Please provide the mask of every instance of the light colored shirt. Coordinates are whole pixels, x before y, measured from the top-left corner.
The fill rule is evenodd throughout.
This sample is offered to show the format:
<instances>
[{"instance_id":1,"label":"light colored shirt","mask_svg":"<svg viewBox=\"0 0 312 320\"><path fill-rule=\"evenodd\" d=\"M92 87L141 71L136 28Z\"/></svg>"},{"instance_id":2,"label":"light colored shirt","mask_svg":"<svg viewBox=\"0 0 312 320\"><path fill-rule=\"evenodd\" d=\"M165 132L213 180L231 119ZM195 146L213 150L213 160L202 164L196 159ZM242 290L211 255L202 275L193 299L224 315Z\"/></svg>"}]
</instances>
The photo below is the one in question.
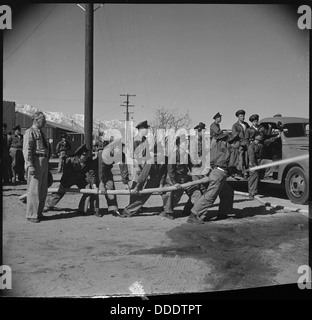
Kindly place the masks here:
<instances>
[{"instance_id":1,"label":"light colored shirt","mask_svg":"<svg viewBox=\"0 0 312 320\"><path fill-rule=\"evenodd\" d=\"M244 123L240 122L240 124L243 128L244 132L246 131L246 125Z\"/></svg>"},{"instance_id":2,"label":"light colored shirt","mask_svg":"<svg viewBox=\"0 0 312 320\"><path fill-rule=\"evenodd\" d=\"M49 156L49 145L44 134L40 129L33 127L31 127L25 131L23 142L23 153L25 161L25 167L27 168L30 166L34 166L34 157L38 154L44 154L48 156Z\"/></svg>"}]
</instances>

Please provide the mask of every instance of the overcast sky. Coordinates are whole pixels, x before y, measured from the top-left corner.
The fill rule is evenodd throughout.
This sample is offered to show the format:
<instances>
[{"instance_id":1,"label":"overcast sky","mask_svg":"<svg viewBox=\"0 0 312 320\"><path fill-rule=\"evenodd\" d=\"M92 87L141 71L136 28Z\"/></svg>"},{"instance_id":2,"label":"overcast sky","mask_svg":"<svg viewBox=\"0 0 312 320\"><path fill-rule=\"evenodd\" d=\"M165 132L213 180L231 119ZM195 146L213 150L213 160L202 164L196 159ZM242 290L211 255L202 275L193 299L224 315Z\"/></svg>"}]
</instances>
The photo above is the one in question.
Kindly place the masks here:
<instances>
[{"instance_id":1,"label":"overcast sky","mask_svg":"<svg viewBox=\"0 0 312 320\"><path fill-rule=\"evenodd\" d=\"M120 106L124 101L120 94L136 94L129 102L135 105L132 116L135 121L152 120L155 108L164 107L184 113L188 110L192 119L192 127L202 120L208 127L218 111L224 116L220 128L231 128L236 119L235 112L239 109L245 109L247 121L251 114L258 113L260 117L272 116L277 113L287 116L309 117L309 37L308 32L298 29L296 11L290 12L285 5L175 4L106 4L94 13L94 118L102 120L125 119L125 108ZM13 29L5 32L3 57L4 99L34 106L44 111L64 112L69 115L84 113L84 11L74 4L41 4L34 7L13 23Z\"/></svg>"}]
</instances>

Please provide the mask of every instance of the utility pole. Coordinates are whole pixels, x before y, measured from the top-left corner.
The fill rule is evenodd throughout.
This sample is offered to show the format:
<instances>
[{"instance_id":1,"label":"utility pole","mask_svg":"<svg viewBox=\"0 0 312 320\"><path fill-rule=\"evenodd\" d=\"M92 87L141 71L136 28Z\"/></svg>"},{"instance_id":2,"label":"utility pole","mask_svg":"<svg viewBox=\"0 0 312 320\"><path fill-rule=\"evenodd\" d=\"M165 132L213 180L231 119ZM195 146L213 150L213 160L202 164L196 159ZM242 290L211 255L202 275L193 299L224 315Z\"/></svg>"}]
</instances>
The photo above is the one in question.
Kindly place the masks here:
<instances>
[{"instance_id":1,"label":"utility pole","mask_svg":"<svg viewBox=\"0 0 312 320\"><path fill-rule=\"evenodd\" d=\"M127 98L125 102L123 103L126 103L121 105L121 106L126 107L126 113L125 111L126 116L125 127L125 144L127 149L131 148L131 144L129 144L129 137L131 137L131 132L127 132L129 131L129 126L128 128L129 122L129 114L134 112L129 112L129 107L134 107L134 105L130 105L129 102L129 97L134 97L137 95L124 94L120 94L120 96L126 96ZM132 126L130 126L130 131L132 128Z\"/></svg>"},{"instance_id":2,"label":"utility pole","mask_svg":"<svg viewBox=\"0 0 312 320\"><path fill-rule=\"evenodd\" d=\"M94 58L93 50L94 36L93 38L94 30L94 11L92 2L85 5L85 97L84 114L85 116L84 121L84 125L85 141L86 145L89 150L89 154L92 155L92 147L93 125L93 67L94 69L93 56Z\"/></svg>"},{"instance_id":3,"label":"utility pole","mask_svg":"<svg viewBox=\"0 0 312 320\"><path fill-rule=\"evenodd\" d=\"M130 97L134 97L137 95L124 94L120 94L120 96L126 96L127 98L127 100L123 103L127 103L126 104L122 104L121 106L126 107L126 121L129 121L129 114L134 112L129 112L129 107L134 107L134 105L129 105L129 97L132 96Z\"/></svg>"}]
</instances>

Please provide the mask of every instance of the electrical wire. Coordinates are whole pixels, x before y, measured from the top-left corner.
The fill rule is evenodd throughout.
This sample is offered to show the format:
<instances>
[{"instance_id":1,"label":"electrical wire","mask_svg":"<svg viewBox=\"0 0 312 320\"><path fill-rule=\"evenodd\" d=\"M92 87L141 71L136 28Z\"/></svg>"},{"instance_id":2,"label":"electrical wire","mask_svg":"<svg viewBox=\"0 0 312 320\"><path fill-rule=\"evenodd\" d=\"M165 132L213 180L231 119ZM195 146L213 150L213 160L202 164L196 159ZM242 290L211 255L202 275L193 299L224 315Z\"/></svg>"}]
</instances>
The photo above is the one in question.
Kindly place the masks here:
<instances>
[{"instance_id":1,"label":"electrical wire","mask_svg":"<svg viewBox=\"0 0 312 320\"><path fill-rule=\"evenodd\" d=\"M4 62L9 58L25 43L35 32L45 21L52 13L54 10L58 5L57 3L48 13L44 18L30 34L14 49L5 59L4 57Z\"/></svg>"}]
</instances>

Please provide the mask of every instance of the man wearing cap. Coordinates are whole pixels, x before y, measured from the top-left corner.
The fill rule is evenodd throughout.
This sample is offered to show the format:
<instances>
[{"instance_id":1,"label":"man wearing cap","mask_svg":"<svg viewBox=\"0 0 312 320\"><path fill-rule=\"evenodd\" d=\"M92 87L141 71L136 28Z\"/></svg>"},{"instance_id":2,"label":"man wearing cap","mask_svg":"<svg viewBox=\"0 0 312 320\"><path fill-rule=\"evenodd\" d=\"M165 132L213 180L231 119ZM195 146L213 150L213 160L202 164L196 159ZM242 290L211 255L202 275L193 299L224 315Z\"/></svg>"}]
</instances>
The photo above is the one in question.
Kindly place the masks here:
<instances>
[{"instance_id":1,"label":"man wearing cap","mask_svg":"<svg viewBox=\"0 0 312 320\"><path fill-rule=\"evenodd\" d=\"M47 194L48 184L48 175L49 169L48 165L51 152L50 145L42 129L46 125L46 120L42 111L36 111L33 116L33 125L28 129L25 132L23 140L23 153L25 161L25 167L27 179L27 196L26 217L29 222L39 222L43 218L42 214Z\"/></svg>"},{"instance_id":2,"label":"man wearing cap","mask_svg":"<svg viewBox=\"0 0 312 320\"><path fill-rule=\"evenodd\" d=\"M133 165L132 180L131 189L135 188L137 181L138 178L145 162L146 158L149 157L149 148L148 141L146 137L148 133L148 129L150 126L148 125L147 120L144 121L139 123L136 127L138 130L138 134L134 137L133 146ZM133 195L130 195L130 203L133 202Z\"/></svg>"},{"instance_id":3,"label":"man wearing cap","mask_svg":"<svg viewBox=\"0 0 312 320\"><path fill-rule=\"evenodd\" d=\"M45 212L49 211L53 211L58 202L61 200L66 193L66 189L71 187L76 184L79 189L90 188L88 189L97 189L96 182L96 171L95 164L92 159L88 154L89 150L87 148L85 144L76 149L72 157L68 157L65 162L63 173L61 178L59 187L57 192L48 197L44 211ZM85 205L86 201L90 200L90 208L93 213L98 213L99 209L98 196L96 195L86 195L84 194L81 199L78 206L78 212L82 213L85 212Z\"/></svg>"},{"instance_id":4,"label":"man wearing cap","mask_svg":"<svg viewBox=\"0 0 312 320\"><path fill-rule=\"evenodd\" d=\"M118 210L117 198L116 195L107 194L107 190L115 190L115 187L112 170L114 164L119 162L119 167L122 181L126 189L129 189L129 178L128 169L126 161L126 157L123 151L124 145L120 139L115 139L112 136L109 141L105 140L103 144L103 151L99 151L99 159L100 163L99 174L100 181L99 188L105 195L107 203L108 209L108 213L112 214L115 216L119 216L120 214ZM101 217L101 214L96 214L96 216Z\"/></svg>"},{"instance_id":5,"label":"man wearing cap","mask_svg":"<svg viewBox=\"0 0 312 320\"><path fill-rule=\"evenodd\" d=\"M217 215L217 219L226 218L231 211L233 207L234 191L230 185L226 181L228 174L228 166L230 158L230 143L232 142L229 138L228 134L223 133L216 137L216 146L211 152L210 160L212 169L209 175L209 184L203 195L195 202L190 215L187 221L189 223L193 223L200 224L204 223L203 217L207 215L209 219L215 217L208 210L214 203L218 195L220 199L219 209Z\"/></svg>"},{"instance_id":6,"label":"man wearing cap","mask_svg":"<svg viewBox=\"0 0 312 320\"><path fill-rule=\"evenodd\" d=\"M259 115L257 114L253 114L253 115L249 117L249 122L250 120L251 125L246 131L245 138L247 139L248 143L248 144L252 141L254 140L256 134L260 133L262 136L263 138L266 133L266 131L264 127L260 125L259 124Z\"/></svg>"},{"instance_id":7,"label":"man wearing cap","mask_svg":"<svg viewBox=\"0 0 312 320\"><path fill-rule=\"evenodd\" d=\"M247 150L248 142L245 136L246 135L246 131L249 127L248 123L244 121L245 119L245 111L243 110L238 110L235 114L235 115L238 119L238 121L232 125L232 134L233 138L237 137L239 141L238 154L238 161L237 166L238 176L243 176L243 171L248 167Z\"/></svg>"},{"instance_id":8,"label":"man wearing cap","mask_svg":"<svg viewBox=\"0 0 312 320\"><path fill-rule=\"evenodd\" d=\"M214 121L210 126L210 140L212 141L215 137L219 135L223 132L220 127L220 124L222 120L222 116L219 112L213 117Z\"/></svg>"},{"instance_id":9,"label":"man wearing cap","mask_svg":"<svg viewBox=\"0 0 312 320\"><path fill-rule=\"evenodd\" d=\"M138 214L146 202L150 197L153 193L142 194L138 193L143 189L156 188L160 188L164 186L167 172L168 161L163 149L163 146L159 143L154 143L154 151L150 158L146 161L138 177L136 187L132 190L133 196L129 205L124 209L123 213L120 217L124 218L131 217ZM164 216L164 214L162 213L159 215Z\"/></svg>"},{"instance_id":10,"label":"man wearing cap","mask_svg":"<svg viewBox=\"0 0 312 320\"><path fill-rule=\"evenodd\" d=\"M260 165L261 161L261 157L263 145L261 142L263 141L263 135L259 132L258 132L254 134L254 138L251 141L248 147L248 152L249 166L250 168L255 167ZM258 193L259 171L257 170L253 170L255 171L250 171L250 173L248 179L248 188L249 198L253 200L254 196Z\"/></svg>"},{"instance_id":11,"label":"man wearing cap","mask_svg":"<svg viewBox=\"0 0 312 320\"><path fill-rule=\"evenodd\" d=\"M63 169L66 157L68 156L70 149L71 151L71 146L70 142L66 140L66 134L64 133L61 134L61 139L56 146L56 152L59 156L58 173L64 172L63 171Z\"/></svg>"},{"instance_id":12,"label":"man wearing cap","mask_svg":"<svg viewBox=\"0 0 312 320\"><path fill-rule=\"evenodd\" d=\"M198 130L198 134L194 136L191 136L190 141L190 155L192 164L191 173L193 181L201 179L205 177L209 173L210 169L210 164L208 151L209 151L207 143L205 140L205 129L206 127L204 123L200 122L197 126L194 127L195 130ZM206 189L207 185L205 184L200 184L199 187L202 192Z\"/></svg>"},{"instance_id":13,"label":"man wearing cap","mask_svg":"<svg viewBox=\"0 0 312 320\"><path fill-rule=\"evenodd\" d=\"M11 182L12 175L10 163L11 159L9 154L8 137L7 133L6 132L7 128L7 124L5 123L3 123L3 128L2 147L2 158L1 156L2 164L2 175L3 183L6 184L10 184Z\"/></svg>"},{"instance_id":14,"label":"man wearing cap","mask_svg":"<svg viewBox=\"0 0 312 320\"><path fill-rule=\"evenodd\" d=\"M23 153L23 136L21 133L21 129L19 125L17 125L12 129L13 131L13 135L11 135L8 141L9 147L9 151L12 161L11 160L12 178L12 183L16 183L18 178L20 184L21 183L26 183L25 176L25 172L24 167L25 163Z\"/></svg>"},{"instance_id":15,"label":"man wearing cap","mask_svg":"<svg viewBox=\"0 0 312 320\"><path fill-rule=\"evenodd\" d=\"M161 215L165 217L171 219L175 219L172 215L174 209L178 204L184 192L184 190L189 198L183 210L184 214L190 214L190 210L193 206L196 201L200 198L201 194L199 186L197 185L192 186L185 189L181 188L181 184L186 183L192 181L192 178L190 174L193 165L188 150L188 137L184 134L179 135L181 136L177 136L175 142L176 148L171 154L168 158L167 177L165 181L165 186L175 186L177 190L167 192L162 195L164 207L164 211Z\"/></svg>"}]
</instances>

